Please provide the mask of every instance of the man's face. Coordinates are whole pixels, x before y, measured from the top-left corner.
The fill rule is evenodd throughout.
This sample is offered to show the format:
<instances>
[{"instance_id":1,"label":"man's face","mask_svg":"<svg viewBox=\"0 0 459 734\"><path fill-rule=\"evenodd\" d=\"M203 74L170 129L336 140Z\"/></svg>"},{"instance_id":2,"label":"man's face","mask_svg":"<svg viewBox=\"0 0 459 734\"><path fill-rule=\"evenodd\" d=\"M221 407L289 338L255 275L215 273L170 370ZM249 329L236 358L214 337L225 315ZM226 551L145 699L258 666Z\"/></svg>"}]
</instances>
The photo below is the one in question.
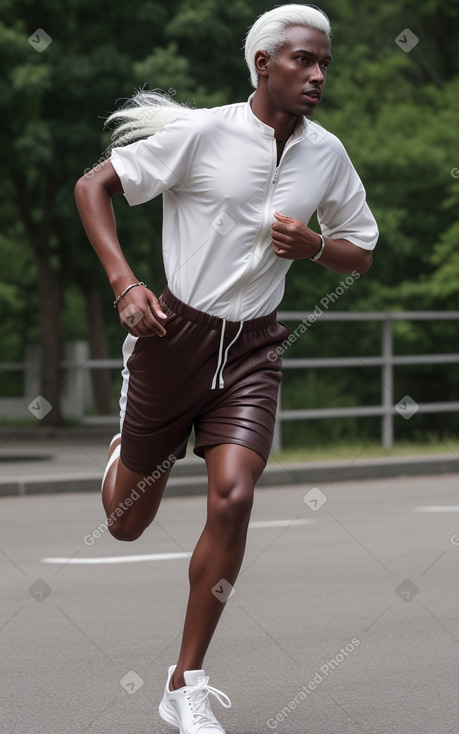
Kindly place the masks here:
<instances>
[{"instance_id":1,"label":"man's face","mask_svg":"<svg viewBox=\"0 0 459 734\"><path fill-rule=\"evenodd\" d=\"M285 42L277 52L274 58L269 58L266 64L267 76L267 83L266 90L270 98L270 102L276 109L299 115L312 115L320 100L325 83L327 72L327 68L331 60L329 39L323 32L304 26L296 25L288 28L285 38Z\"/></svg>"}]
</instances>

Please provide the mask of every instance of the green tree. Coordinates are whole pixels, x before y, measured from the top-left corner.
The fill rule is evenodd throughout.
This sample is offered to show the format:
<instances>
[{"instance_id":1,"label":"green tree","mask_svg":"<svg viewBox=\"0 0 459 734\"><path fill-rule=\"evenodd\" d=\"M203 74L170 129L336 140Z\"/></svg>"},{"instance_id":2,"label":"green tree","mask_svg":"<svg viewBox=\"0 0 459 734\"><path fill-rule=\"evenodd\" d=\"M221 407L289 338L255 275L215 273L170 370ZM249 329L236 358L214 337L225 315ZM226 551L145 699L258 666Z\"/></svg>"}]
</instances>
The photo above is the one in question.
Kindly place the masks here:
<instances>
[{"instance_id":1,"label":"green tree","mask_svg":"<svg viewBox=\"0 0 459 734\"><path fill-rule=\"evenodd\" d=\"M80 225L73 199L73 186L78 177L100 159L110 139L102 131L103 118L113 110L116 100L153 80L152 86L170 89L175 83L189 98L192 92L200 105L220 103L223 99L217 95L206 97L204 86L198 89L194 78L186 72L190 62L179 55L173 43L152 52L152 46L164 38L164 26L172 15L174 4L165 7L155 2L142 2L134 18L129 5L100 2L96 5L83 0L66 5L50 0L35 4L24 0L14 2L6 0L0 30L0 46L5 72L0 81L0 103L2 114L0 137L3 153L0 168L8 197L2 208L7 235L2 238L0 255L4 264L13 256L17 261L27 249L35 268L37 298L29 296L34 276L28 281L28 292L20 281L14 285L27 305L29 318L39 335L41 359L41 392L53 406L47 422L59 422L59 371L60 345L66 336L61 332L65 290L76 287L82 295L86 314L79 314L80 321L86 318L92 357L107 355L104 320L106 312L101 299L101 272ZM158 244L160 223L158 206L142 212L141 217L130 218L126 247L129 256L143 271L146 251ZM108 413L107 383L100 380L100 373L94 372L100 409ZM0 291L8 311L12 316L12 291L4 285ZM152 270L160 270L161 257L158 246L150 264ZM121 231L126 211L118 204ZM113 300L107 285L102 290L105 299ZM34 305L38 310L38 324L34 318ZM153 228L147 218L153 212Z\"/></svg>"},{"instance_id":2,"label":"green tree","mask_svg":"<svg viewBox=\"0 0 459 734\"><path fill-rule=\"evenodd\" d=\"M141 87L167 89L177 100L198 106L211 106L247 99L251 90L242 50L245 33L255 17L274 6L269 0L223 3L218 0L173 0L167 4L142 0L135 6L105 1L74 0L66 5L53 0L3 0L0 34L3 73L0 82L1 200L0 277L4 359L20 359L22 346L39 338L42 349L42 392L56 407L49 417L58 419L58 349L64 338L90 336L92 356L104 356L107 340L118 354L122 336L111 306L112 294L79 223L73 199L73 185L77 178L99 160L110 139L102 130L103 120L117 104ZM459 7L447 0L367 2L328 0L322 4L332 21L332 63L323 100L315 118L343 141L367 189L368 201L378 220L380 235L372 269L352 286L332 308L351 310L456 308L459 270L457 205L459 157L456 139L459 91ZM164 284L160 245L161 201L153 201L131 213L123 199L115 202L120 238L136 273L158 292ZM296 262L289 272L282 308L311 309L340 283L340 276L308 262ZM378 347L372 334L363 328L357 341L330 323L325 340L317 324L296 347L299 355L340 353L373 353ZM343 373L337 386L324 374L322 387L312 381L304 383L306 405L318 394L347 394L355 404L368 399L370 387ZM403 327L404 344L432 346L432 328ZM32 42L41 27L53 40L47 48L40 49ZM400 42L406 29L420 41L407 51ZM437 329L448 338L452 325L440 324ZM378 390L378 376L373 377L371 390Z\"/></svg>"}]
</instances>

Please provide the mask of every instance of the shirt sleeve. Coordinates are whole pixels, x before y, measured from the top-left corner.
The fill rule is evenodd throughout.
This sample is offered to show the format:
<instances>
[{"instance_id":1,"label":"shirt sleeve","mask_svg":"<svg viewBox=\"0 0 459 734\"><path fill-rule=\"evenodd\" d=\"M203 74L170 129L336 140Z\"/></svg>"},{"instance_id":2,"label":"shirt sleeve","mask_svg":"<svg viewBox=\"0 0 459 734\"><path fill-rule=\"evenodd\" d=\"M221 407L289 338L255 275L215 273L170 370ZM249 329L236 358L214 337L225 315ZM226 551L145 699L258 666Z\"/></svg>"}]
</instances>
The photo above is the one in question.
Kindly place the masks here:
<instances>
[{"instance_id":1,"label":"shirt sleeve","mask_svg":"<svg viewBox=\"0 0 459 734\"><path fill-rule=\"evenodd\" d=\"M333 135L334 141L335 154L333 167L330 171L330 182L326 195L317 210L318 221L323 235L332 239L344 238L355 245L367 250L373 250L376 245L379 233L376 221L366 202L366 192L360 179L344 147Z\"/></svg>"},{"instance_id":2,"label":"shirt sleeve","mask_svg":"<svg viewBox=\"0 0 459 734\"><path fill-rule=\"evenodd\" d=\"M186 188L191 164L199 137L199 122L187 116L175 120L162 130L149 137L119 148L114 148L111 153L111 162L121 181L124 195L130 206L141 204L150 200L167 190Z\"/></svg>"}]
</instances>

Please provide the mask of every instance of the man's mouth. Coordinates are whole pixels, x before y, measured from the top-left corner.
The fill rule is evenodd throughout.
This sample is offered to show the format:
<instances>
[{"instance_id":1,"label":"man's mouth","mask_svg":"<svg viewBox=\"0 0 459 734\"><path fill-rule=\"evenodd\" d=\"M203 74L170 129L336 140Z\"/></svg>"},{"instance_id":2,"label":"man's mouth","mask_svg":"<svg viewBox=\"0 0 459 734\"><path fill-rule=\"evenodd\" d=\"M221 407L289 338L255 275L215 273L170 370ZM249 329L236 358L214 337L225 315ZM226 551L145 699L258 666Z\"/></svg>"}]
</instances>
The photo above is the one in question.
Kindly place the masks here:
<instances>
[{"instance_id":1,"label":"man's mouth","mask_svg":"<svg viewBox=\"0 0 459 734\"><path fill-rule=\"evenodd\" d=\"M306 90L303 94L307 97L314 100L319 101L321 97L321 94L319 90L315 89L309 89L311 90Z\"/></svg>"}]
</instances>

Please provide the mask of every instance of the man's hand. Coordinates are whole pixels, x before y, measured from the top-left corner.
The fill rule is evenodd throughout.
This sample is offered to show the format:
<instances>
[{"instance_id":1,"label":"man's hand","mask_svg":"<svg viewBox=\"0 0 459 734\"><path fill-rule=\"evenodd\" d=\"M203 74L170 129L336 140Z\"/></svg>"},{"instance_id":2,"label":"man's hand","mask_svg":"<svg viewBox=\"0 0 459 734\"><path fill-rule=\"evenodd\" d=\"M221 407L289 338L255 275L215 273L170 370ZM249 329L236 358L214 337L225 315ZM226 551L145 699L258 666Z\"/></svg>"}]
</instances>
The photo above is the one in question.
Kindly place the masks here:
<instances>
[{"instance_id":1,"label":"man's hand","mask_svg":"<svg viewBox=\"0 0 459 734\"><path fill-rule=\"evenodd\" d=\"M321 243L320 236L299 220L274 212L275 221L272 226L272 244L273 250L278 257L292 260L308 258L312 257L318 253ZM335 272L344 274L348 273L352 274L356 272L363 275L372 265L372 252L354 244L344 238L335 239L327 237L325 241L325 247L317 263Z\"/></svg>"},{"instance_id":2,"label":"man's hand","mask_svg":"<svg viewBox=\"0 0 459 734\"><path fill-rule=\"evenodd\" d=\"M163 336L167 333L163 325L167 318L166 314L162 311L158 300L154 294L147 288L142 286L130 289L128 292L118 304L118 310L121 324L132 335L138 337L149 337L155 335Z\"/></svg>"},{"instance_id":3,"label":"man's hand","mask_svg":"<svg viewBox=\"0 0 459 734\"><path fill-rule=\"evenodd\" d=\"M308 258L314 256L320 248L320 239L317 234L299 220L274 212L275 221L272 226L272 242L273 250L277 256L292 260Z\"/></svg>"}]
</instances>

